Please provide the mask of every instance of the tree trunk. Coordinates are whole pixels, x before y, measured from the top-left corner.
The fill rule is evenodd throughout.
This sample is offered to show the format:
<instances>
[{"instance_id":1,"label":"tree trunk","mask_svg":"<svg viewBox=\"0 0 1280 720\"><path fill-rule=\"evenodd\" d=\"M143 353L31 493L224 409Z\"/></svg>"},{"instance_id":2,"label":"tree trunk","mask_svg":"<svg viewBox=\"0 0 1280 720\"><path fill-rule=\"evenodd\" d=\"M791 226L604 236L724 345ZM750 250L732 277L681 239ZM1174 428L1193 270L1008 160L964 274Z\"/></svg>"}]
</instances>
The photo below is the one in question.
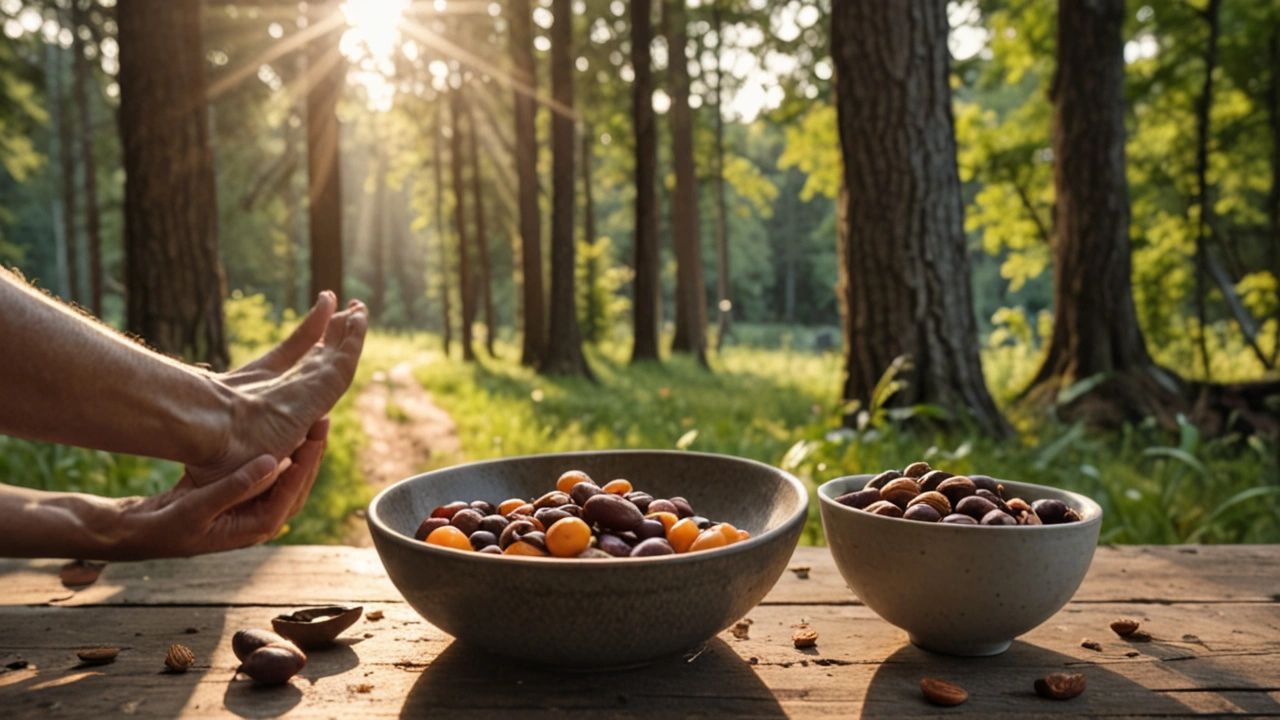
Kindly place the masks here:
<instances>
[{"instance_id":1,"label":"tree trunk","mask_svg":"<svg viewBox=\"0 0 1280 720\"><path fill-rule=\"evenodd\" d=\"M948 25L945 4L930 0L904 0L892 4L874 0L850 0L832 5L832 53L836 68L835 95L844 169L837 213L840 248L840 297L842 302L846 372L843 398L869 409L880 377L903 355L911 361L897 376L907 384L889 400L896 405L933 404L950 410L989 434L1007 435L1008 428L989 395L981 371L963 226L963 207L958 173L949 81Z\"/></svg>"},{"instance_id":2,"label":"tree trunk","mask_svg":"<svg viewBox=\"0 0 1280 720\"><path fill-rule=\"evenodd\" d=\"M56 125L58 134L59 154L61 168L63 238L67 272L67 296L64 300L78 303L83 296L80 290L78 240L76 228L76 169L73 148L74 127L71 113L73 104L70 89L66 87L65 58L67 53L59 47L53 80L51 105L56 106Z\"/></svg>"},{"instance_id":3,"label":"tree trunk","mask_svg":"<svg viewBox=\"0 0 1280 720\"><path fill-rule=\"evenodd\" d=\"M1197 180L1196 202L1198 209L1195 252L1196 302L1199 323L1197 338L1206 381L1211 381L1211 369L1206 340L1207 322L1206 298L1208 265L1207 254L1208 235L1212 232L1212 204L1209 200L1207 182L1208 146L1210 131L1213 84L1213 75L1217 62L1217 49L1219 33L1219 11L1222 0L1209 0L1203 15L1208 27L1208 36L1204 58L1205 68L1202 89L1196 105L1197 127L1196 176Z\"/></svg>"},{"instance_id":4,"label":"tree trunk","mask_svg":"<svg viewBox=\"0 0 1280 720\"><path fill-rule=\"evenodd\" d=\"M675 299L676 320L672 351L692 354L703 367L707 365L705 341L706 314L705 283L702 266L697 178L694 156L692 111L689 104L690 81L686 54L688 45L685 0L662 0L664 29L668 42L668 73L671 90L671 103L669 114L675 182L675 190L671 204L671 223L677 263L677 283Z\"/></svg>"},{"instance_id":5,"label":"tree trunk","mask_svg":"<svg viewBox=\"0 0 1280 720\"><path fill-rule=\"evenodd\" d=\"M101 256L100 212L98 207L92 109L89 87L93 81L92 71L85 55L85 44L78 31L87 21L83 8L79 2L73 2L71 12L72 23L74 63L73 68L76 100L79 110L80 150L83 177L84 212L88 259L88 301L94 315L98 317L102 316L102 292L103 274Z\"/></svg>"},{"instance_id":6,"label":"tree trunk","mask_svg":"<svg viewBox=\"0 0 1280 720\"><path fill-rule=\"evenodd\" d=\"M1274 278L1280 279L1280 27L1272 30L1269 45L1270 77L1267 100L1267 112L1272 137L1271 168L1271 186L1268 198L1268 213L1271 235L1271 240L1268 246L1269 267ZM1269 365L1274 367L1280 358L1280 329L1278 329ZM1276 302L1275 319L1280 328L1280 302ZM1277 300L1280 300L1280 288L1277 288Z\"/></svg>"},{"instance_id":7,"label":"tree trunk","mask_svg":"<svg viewBox=\"0 0 1280 720\"><path fill-rule=\"evenodd\" d=\"M452 325L451 321L448 246L443 215L443 194L444 190L443 169L443 109L437 102L435 121L434 137L433 166L435 190L435 214L433 220L436 238L439 244L439 263L438 274L441 285L441 315L443 331L444 356L449 357L452 341Z\"/></svg>"},{"instance_id":8,"label":"tree trunk","mask_svg":"<svg viewBox=\"0 0 1280 720\"><path fill-rule=\"evenodd\" d=\"M634 213L634 253L633 362L659 359L658 340L658 309L661 292L656 183L657 152L655 119L652 104L653 82L651 64L652 29L651 24L652 0L631 0L632 43L631 60L635 76L632 89L632 106L635 137L635 171L636 193Z\"/></svg>"},{"instance_id":9,"label":"tree trunk","mask_svg":"<svg viewBox=\"0 0 1280 720\"><path fill-rule=\"evenodd\" d=\"M541 368L544 373L591 376L583 354L576 310L575 283L575 245L574 228L576 171L575 160L575 118L567 114L574 107L572 67L572 0L552 0L551 65L552 97L560 107L552 113L552 153L553 209L551 243L551 278L550 333Z\"/></svg>"},{"instance_id":10,"label":"tree trunk","mask_svg":"<svg viewBox=\"0 0 1280 720\"><path fill-rule=\"evenodd\" d=\"M536 67L533 49L532 13L529 0L509 0L510 41L513 80L517 86L514 95L515 146L514 153L519 185L520 245L523 298L523 325L522 364L535 367L540 364L547 345L547 326L543 279L541 243L541 219L538 195L536 115L538 106L533 94L536 89Z\"/></svg>"},{"instance_id":11,"label":"tree trunk","mask_svg":"<svg viewBox=\"0 0 1280 720\"><path fill-rule=\"evenodd\" d=\"M592 187L592 145L594 134L590 124L585 124L580 137L580 142L583 194L584 241L587 246L593 245L597 238L594 202ZM588 319L584 333L588 342L596 343L603 339L604 334L607 329L604 325L604 308L598 306L596 288L599 282L599 263L593 254L586 266L585 288L579 288L583 293L586 304L583 315Z\"/></svg>"},{"instance_id":12,"label":"tree trunk","mask_svg":"<svg viewBox=\"0 0 1280 720\"><path fill-rule=\"evenodd\" d=\"M475 357L472 336L475 317L475 298L470 269L465 213L465 186L463 178L462 109L462 99L460 89L450 89L449 96L450 122L451 132L450 153L453 190L455 200L454 215L458 252L458 281L462 312L461 325L461 338L464 361L474 361Z\"/></svg>"},{"instance_id":13,"label":"tree trunk","mask_svg":"<svg viewBox=\"0 0 1280 720\"><path fill-rule=\"evenodd\" d=\"M478 289L482 299L486 329L485 345L487 353L493 358L497 358L494 346L494 341L497 330L492 291L492 270L485 221L481 166L477 145L478 127L469 102L466 107L469 134L469 146L472 171L472 188L474 200L474 214L476 241L480 273Z\"/></svg>"},{"instance_id":14,"label":"tree trunk","mask_svg":"<svg viewBox=\"0 0 1280 720\"><path fill-rule=\"evenodd\" d=\"M391 235L391 256L392 268L396 275L396 280L400 290L399 294L407 326L414 329L417 325L416 312L416 300L425 293L421 284L424 273L422 262L422 246L412 228L407 212L413 196L413 189L408 180L405 180L400 192L395 195L392 205L394 210L389 213L390 226L393 231Z\"/></svg>"},{"instance_id":15,"label":"tree trunk","mask_svg":"<svg viewBox=\"0 0 1280 720\"><path fill-rule=\"evenodd\" d=\"M371 320L381 321L385 310L386 294L386 204L385 157L380 151L373 165L374 181L373 214L370 253L372 265L372 279L370 285L369 311Z\"/></svg>"},{"instance_id":16,"label":"tree trunk","mask_svg":"<svg viewBox=\"0 0 1280 720\"><path fill-rule=\"evenodd\" d=\"M341 300L343 296L343 221L339 139L340 127L336 112L337 104L345 82L345 64L338 46L345 25L310 40L307 46L308 69L307 96L307 144L308 154L311 296L315 297L323 290L333 290ZM312 4L314 16L310 18L310 25L318 24L338 10L338 3L331 1Z\"/></svg>"},{"instance_id":17,"label":"tree trunk","mask_svg":"<svg viewBox=\"0 0 1280 720\"><path fill-rule=\"evenodd\" d=\"M724 155L722 95L723 72L721 67L722 29L720 10L720 0L713 0L712 11L712 25L716 40L715 89L715 106L716 110L715 127L717 246L717 286L719 321L717 336L717 352L723 347L726 337L730 334L732 325L732 302L727 230L727 212L724 176Z\"/></svg>"},{"instance_id":18,"label":"tree trunk","mask_svg":"<svg viewBox=\"0 0 1280 720\"><path fill-rule=\"evenodd\" d=\"M218 249L215 179L206 104L199 0L120 0L117 7L120 56L119 82L121 95L120 122L126 176L125 201L125 240L128 330L146 339L161 352L225 369L229 360L223 325L224 275Z\"/></svg>"}]
</instances>

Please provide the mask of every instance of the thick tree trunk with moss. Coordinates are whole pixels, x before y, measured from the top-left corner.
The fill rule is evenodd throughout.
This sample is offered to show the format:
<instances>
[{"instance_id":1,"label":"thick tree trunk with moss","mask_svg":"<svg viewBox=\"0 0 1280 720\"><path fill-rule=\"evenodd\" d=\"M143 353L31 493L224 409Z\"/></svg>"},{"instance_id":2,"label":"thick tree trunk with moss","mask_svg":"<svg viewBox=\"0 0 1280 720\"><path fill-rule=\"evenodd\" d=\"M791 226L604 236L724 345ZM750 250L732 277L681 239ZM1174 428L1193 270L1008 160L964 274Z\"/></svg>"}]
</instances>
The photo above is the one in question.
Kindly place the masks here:
<instances>
[{"instance_id":1,"label":"thick tree trunk with moss","mask_svg":"<svg viewBox=\"0 0 1280 720\"><path fill-rule=\"evenodd\" d=\"M553 209L551 243L551 288L549 341L540 369L544 373L591 376L583 354L576 309L575 274L575 244L574 229L576 169L575 162L575 118L565 114L574 107L572 68L572 0L552 0L553 25L551 29L551 72L552 96L557 105L552 116L552 153Z\"/></svg>"},{"instance_id":2,"label":"thick tree trunk with moss","mask_svg":"<svg viewBox=\"0 0 1280 720\"><path fill-rule=\"evenodd\" d=\"M464 361L475 361L475 356L472 336L475 317L475 303L470 266L465 212L466 208L466 193L463 175L463 155L461 94L459 90L453 88L449 93L450 125L451 131L450 154L452 183L454 198L454 216L458 253L458 281L461 310L461 338Z\"/></svg>"},{"instance_id":3,"label":"thick tree trunk with moss","mask_svg":"<svg viewBox=\"0 0 1280 720\"><path fill-rule=\"evenodd\" d=\"M677 264L677 279L675 301L676 322L671 351L692 354L701 365L707 366L705 333L706 323L706 301L702 262L696 169L694 157L692 109L689 104L690 82L686 54L688 45L686 12L683 0L663 0L663 20L669 54L668 73L671 92L671 105L669 113L675 181L675 190L671 203L671 220Z\"/></svg>"},{"instance_id":4,"label":"thick tree trunk with moss","mask_svg":"<svg viewBox=\"0 0 1280 720\"><path fill-rule=\"evenodd\" d=\"M963 226L963 206L957 168L949 79L948 24L944 4L929 0L847 0L832 6L832 36L838 128L844 163L842 190L837 205L840 248L840 295L844 319L845 381L843 399L869 407L879 379L901 355L909 358L911 365L897 376L906 383L890 402L895 405L936 404L992 435L1006 435L1008 428L985 387L980 363Z\"/></svg>"},{"instance_id":5,"label":"thick tree trunk with moss","mask_svg":"<svg viewBox=\"0 0 1280 720\"><path fill-rule=\"evenodd\" d=\"M205 362L220 370L229 363L223 320L224 276L218 249L215 179L209 132L198 0L120 0L117 8L120 52L121 131L126 178L125 199L125 245L128 330L143 337L159 351L189 360Z\"/></svg>"},{"instance_id":6,"label":"thick tree trunk with moss","mask_svg":"<svg viewBox=\"0 0 1280 720\"><path fill-rule=\"evenodd\" d=\"M656 189L657 150L655 116L652 105L653 81L651 63L652 30L651 26L652 0L631 0L631 61L635 76L632 88L632 108L635 137L635 172L636 194L634 209L634 248L633 361L657 361L659 357L659 343L660 253L658 235L658 207Z\"/></svg>"},{"instance_id":7,"label":"thick tree trunk with moss","mask_svg":"<svg viewBox=\"0 0 1280 720\"><path fill-rule=\"evenodd\" d=\"M518 183L523 325L522 364L537 367L547 345L547 333L541 243L541 217L538 199L539 189L537 162L538 148L536 130L537 101L534 96L536 89L536 66L533 50L532 12L529 0L509 0L510 43L513 80L517 87L514 93L515 146L514 152Z\"/></svg>"},{"instance_id":8,"label":"thick tree trunk with moss","mask_svg":"<svg viewBox=\"0 0 1280 720\"><path fill-rule=\"evenodd\" d=\"M339 27L312 39L307 46L307 94L306 98L310 240L310 288L312 298L325 290L332 290L341 300L343 296L343 224L339 137L340 127L336 111L346 76L345 63L338 48L343 29ZM311 4L310 24L314 26L339 11L337 2L330 1Z\"/></svg>"}]
</instances>

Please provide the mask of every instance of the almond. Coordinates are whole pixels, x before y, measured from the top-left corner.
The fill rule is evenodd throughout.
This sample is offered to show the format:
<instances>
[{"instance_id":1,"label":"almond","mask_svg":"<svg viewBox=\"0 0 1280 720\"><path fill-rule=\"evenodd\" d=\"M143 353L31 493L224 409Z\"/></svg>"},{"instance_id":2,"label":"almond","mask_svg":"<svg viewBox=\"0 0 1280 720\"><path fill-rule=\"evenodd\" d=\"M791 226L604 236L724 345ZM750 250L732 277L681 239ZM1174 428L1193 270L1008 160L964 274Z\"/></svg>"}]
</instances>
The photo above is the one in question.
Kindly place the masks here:
<instances>
[{"instance_id":1,"label":"almond","mask_svg":"<svg viewBox=\"0 0 1280 720\"><path fill-rule=\"evenodd\" d=\"M1042 697L1057 700L1065 700L1073 698L1083 693L1086 687L1086 677L1082 674L1054 673L1035 681L1034 685L1036 693Z\"/></svg>"},{"instance_id":2,"label":"almond","mask_svg":"<svg viewBox=\"0 0 1280 720\"><path fill-rule=\"evenodd\" d=\"M966 701L968 697L967 691L955 684L935 678L925 678L920 681L921 690L927 700L936 705L947 707L958 705Z\"/></svg>"}]
</instances>

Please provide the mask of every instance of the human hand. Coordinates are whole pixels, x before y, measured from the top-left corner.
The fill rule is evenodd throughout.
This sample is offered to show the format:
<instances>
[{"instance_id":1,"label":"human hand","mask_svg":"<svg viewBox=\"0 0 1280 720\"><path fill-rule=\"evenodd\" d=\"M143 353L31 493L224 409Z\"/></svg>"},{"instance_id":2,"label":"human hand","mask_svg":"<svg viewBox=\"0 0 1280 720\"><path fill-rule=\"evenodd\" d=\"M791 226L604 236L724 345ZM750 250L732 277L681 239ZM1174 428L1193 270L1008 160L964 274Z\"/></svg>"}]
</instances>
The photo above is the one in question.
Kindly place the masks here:
<instances>
[{"instance_id":1,"label":"human hand","mask_svg":"<svg viewBox=\"0 0 1280 720\"><path fill-rule=\"evenodd\" d=\"M197 487L202 487L233 472L262 454L284 459L300 445L311 425L328 413L350 386L359 360L368 326L367 308L353 299L342 312L336 312L336 296L327 290L319 296L315 305L289 338L263 356L239 369L221 375L210 375L210 380L228 388L233 396L231 416L218 452L206 461L186 466L187 478Z\"/></svg>"},{"instance_id":2,"label":"human hand","mask_svg":"<svg viewBox=\"0 0 1280 720\"><path fill-rule=\"evenodd\" d=\"M130 498L119 501L118 529L121 537L101 560L135 560L162 557L182 557L246 547L275 538L287 520L300 512L315 481L327 441L329 421L323 418L309 429L302 444L287 458L279 463L272 455L259 455L226 476L200 488L187 474L171 490L146 498Z\"/></svg>"}]
</instances>

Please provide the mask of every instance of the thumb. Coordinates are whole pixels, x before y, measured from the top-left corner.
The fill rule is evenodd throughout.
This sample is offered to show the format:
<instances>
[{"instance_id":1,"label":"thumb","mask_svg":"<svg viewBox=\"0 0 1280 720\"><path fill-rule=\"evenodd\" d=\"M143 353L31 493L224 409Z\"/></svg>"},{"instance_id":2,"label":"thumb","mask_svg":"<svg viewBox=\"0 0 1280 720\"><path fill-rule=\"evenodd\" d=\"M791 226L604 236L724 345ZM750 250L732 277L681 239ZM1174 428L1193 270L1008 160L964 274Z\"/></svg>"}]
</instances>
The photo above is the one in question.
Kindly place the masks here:
<instances>
[{"instance_id":1,"label":"thumb","mask_svg":"<svg viewBox=\"0 0 1280 720\"><path fill-rule=\"evenodd\" d=\"M288 459L278 463L272 455L262 455L251 460L231 474L215 481L186 495L182 500L186 510L193 510L210 517L218 515L266 490L282 471L291 464Z\"/></svg>"}]
</instances>

